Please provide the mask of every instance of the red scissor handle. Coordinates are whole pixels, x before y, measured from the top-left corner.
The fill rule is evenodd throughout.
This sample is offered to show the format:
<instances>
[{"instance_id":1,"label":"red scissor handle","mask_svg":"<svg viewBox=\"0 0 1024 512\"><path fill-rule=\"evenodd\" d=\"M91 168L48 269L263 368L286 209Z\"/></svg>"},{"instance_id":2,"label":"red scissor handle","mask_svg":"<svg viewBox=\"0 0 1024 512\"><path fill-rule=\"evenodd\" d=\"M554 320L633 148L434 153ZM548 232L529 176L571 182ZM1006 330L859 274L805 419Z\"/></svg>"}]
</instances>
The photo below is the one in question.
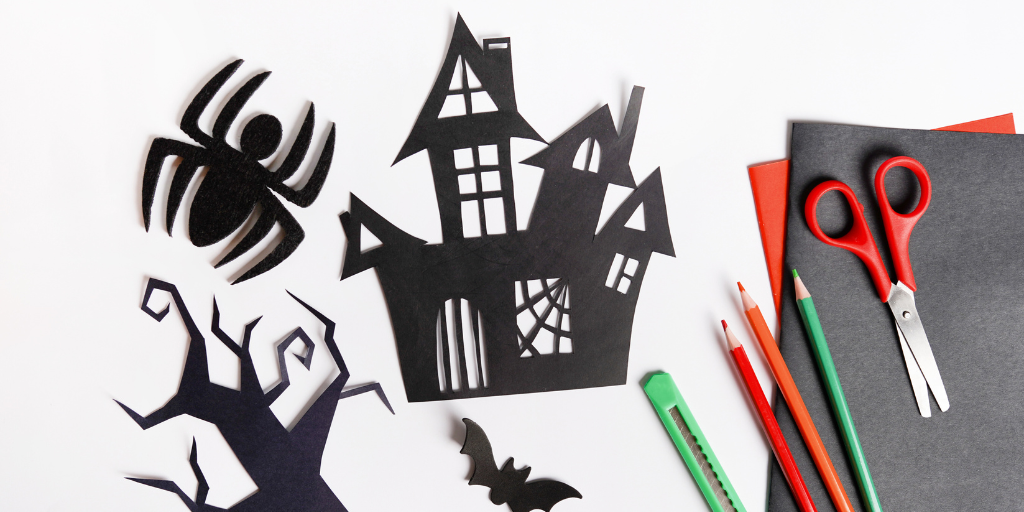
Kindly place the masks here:
<instances>
[{"instance_id":1,"label":"red scissor handle","mask_svg":"<svg viewBox=\"0 0 1024 512\"><path fill-rule=\"evenodd\" d=\"M831 180L820 184L812 190L805 204L805 216L812 233L823 242L829 245L845 249L857 255L864 263L868 269L880 298L884 302L888 301L889 292L892 285L876 244L867 226L864 214L864 207L859 203L850 187L843 183L835 180ZM816 216L817 205L823 195L834 190L838 191L843 194L850 205L854 220L852 228L844 235L838 238L831 238L823 232L818 223Z\"/></svg>"},{"instance_id":2,"label":"red scissor handle","mask_svg":"<svg viewBox=\"0 0 1024 512\"><path fill-rule=\"evenodd\" d=\"M875 191L884 225L889 246L898 279L905 284L912 290L916 291L916 285L909 256L909 238L912 230L929 205L931 196L931 184L929 175L921 163L914 159L906 156L898 156L885 161L876 173L875 180ZM884 181L886 173L894 167L903 167L909 169L916 177L920 184L921 190L920 200L916 208L909 214L901 214L893 210L886 194Z\"/></svg>"}]
</instances>

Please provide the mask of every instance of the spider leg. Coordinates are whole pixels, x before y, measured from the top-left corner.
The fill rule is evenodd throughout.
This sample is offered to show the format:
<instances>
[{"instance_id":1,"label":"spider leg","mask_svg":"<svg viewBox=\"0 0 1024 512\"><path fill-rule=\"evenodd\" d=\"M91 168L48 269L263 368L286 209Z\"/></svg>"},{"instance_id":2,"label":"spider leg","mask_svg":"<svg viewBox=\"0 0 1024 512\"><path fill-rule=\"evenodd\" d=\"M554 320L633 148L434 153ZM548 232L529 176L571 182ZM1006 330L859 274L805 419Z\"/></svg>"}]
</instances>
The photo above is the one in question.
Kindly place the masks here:
<instances>
[{"instance_id":1,"label":"spider leg","mask_svg":"<svg viewBox=\"0 0 1024 512\"><path fill-rule=\"evenodd\" d=\"M143 178L142 201L144 222L147 232L150 225L151 211L160 174L165 159L169 156L179 156L183 158L176 171L169 196L167 222L168 233L170 233L174 216L190 181L198 168L205 164L205 149L186 143L170 139L158 138L153 141L147 157Z\"/></svg>"},{"instance_id":2,"label":"spider leg","mask_svg":"<svg viewBox=\"0 0 1024 512\"><path fill-rule=\"evenodd\" d=\"M224 140L228 130L240 111L251 97L271 73L267 71L255 76L248 80L229 100L223 108L214 125L212 135L215 139Z\"/></svg>"},{"instance_id":3,"label":"spider leg","mask_svg":"<svg viewBox=\"0 0 1024 512\"><path fill-rule=\"evenodd\" d=\"M282 165L274 173L275 180L279 182L283 182L292 176L297 171L305 156L311 143L315 117L314 110L314 105L311 103L296 139Z\"/></svg>"},{"instance_id":4,"label":"spider leg","mask_svg":"<svg viewBox=\"0 0 1024 512\"><path fill-rule=\"evenodd\" d=\"M279 182L273 182L269 185L271 189L280 194L287 200L303 208L313 203L322 189L331 165L334 151L336 126L332 123L331 128L317 164L307 184L301 190L295 190Z\"/></svg>"},{"instance_id":5,"label":"spider leg","mask_svg":"<svg viewBox=\"0 0 1024 512\"><path fill-rule=\"evenodd\" d=\"M177 212L189 185L198 170L203 165L196 159L186 159L181 162L178 167L172 180L168 198L166 218L165 221L168 235L171 236L174 222Z\"/></svg>"},{"instance_id":6,"label":"spider leg","mask_svg":"<svg viewBox=\"0 0 1024 512\"><path fill-rule=\"evenodd\" d=\"M226 66L207 82L201 90L195 96L183 115L180 127L188 136L203 146L210 146L216 139L205 133L199 128L198 123L199 118L219 90L240 66L244 60L239 59Z\"/></svg>"},{"instance_id":7,"label":"spider leg","mask_svg":"<svg viewBox=\"0 0 1024 512\"><path fill-rule=\"evenodd\" d=\"M273 215L281 225L285 233L285 238L264 258L231 284L237 284L259 275L275 267L295 251L304 238L304 232L298 222L273 194L266 192L264 197L261 201L264 211L263 215Z\"/></svg>"},{"instance_id":8,"label":"spider leg","mask_svg":"<svg viewBox=\"0 0 1024 512\"><path fill-rule=\"evenodd\" d=\"M277 220L277 212L264 206L263 210L256 222L243 238L227 255L214 265L216 269L232 261L254 247L258 243L270 232Z\"/></svg>"}]
</instances>

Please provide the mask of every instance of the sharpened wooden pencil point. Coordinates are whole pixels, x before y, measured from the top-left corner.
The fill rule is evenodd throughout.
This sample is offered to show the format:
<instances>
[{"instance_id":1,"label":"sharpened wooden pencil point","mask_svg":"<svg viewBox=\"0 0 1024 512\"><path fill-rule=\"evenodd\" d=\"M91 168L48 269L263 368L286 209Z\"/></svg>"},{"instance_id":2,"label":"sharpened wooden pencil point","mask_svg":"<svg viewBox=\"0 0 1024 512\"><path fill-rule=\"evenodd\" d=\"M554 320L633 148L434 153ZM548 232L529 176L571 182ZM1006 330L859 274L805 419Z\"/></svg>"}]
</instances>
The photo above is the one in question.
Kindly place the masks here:
<instances>
[{"instance_id":1,"label":"sharpened wooden pencil point","mask_svg":"<svg viewBox=\"0 0 1024 512\"><path fill-rule=\"evenodd\" d=\"M739 281L737 284L741 293L741 298L744 311L747 311L758 306L750 295L745 289Z\"/></svg>"},{"instance_id":2,"label":"sharpened wooden pencil point","mask_svg":"<svg viewBox=\"0 0 1024 512\"><path fill-rule=\"evenodd\" d=\"M811 297L808 290L803 283L801 279L797 274L795 268L793 271L794 276L794 280L796 299L799 300L805 299Z\"/></svg>"},{"instance_id":3,"label":"sharpened wooden pencil point","mask_svg":"<svg viewBox=\"0 0 1024 512\"><path fill-rule=\"evenodd\" d=\"M729 327L725 320L723 318L722 323L723 327L730 350L732 350L741 347L741 345L738 339Z\"/></svg>"}]
</instances>

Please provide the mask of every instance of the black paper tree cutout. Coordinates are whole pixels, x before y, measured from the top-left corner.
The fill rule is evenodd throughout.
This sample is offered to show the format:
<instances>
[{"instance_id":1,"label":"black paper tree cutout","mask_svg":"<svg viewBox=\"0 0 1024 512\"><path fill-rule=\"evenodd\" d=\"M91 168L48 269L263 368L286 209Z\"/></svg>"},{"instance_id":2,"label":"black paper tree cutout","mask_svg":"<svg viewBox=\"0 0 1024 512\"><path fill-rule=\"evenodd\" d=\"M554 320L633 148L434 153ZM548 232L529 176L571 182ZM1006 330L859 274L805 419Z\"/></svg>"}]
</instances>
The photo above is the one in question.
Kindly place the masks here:
<instances>
[{"instance_id":1,"label":"black paper tree cutout","mask_svg":"<svg viewBox=\"0 0 1024 512\"><path fill-rule=\"evenodd\" d=\"M490 488L489 499L496 505L507 503L512 512L526 512L539 509L549 512L554 505L567 498L582 498L581 494L573 487L555 480L543 479L526 482L532 469L528 466L517 470L514 466L514 458L508 458L499 471L488 438L480 426L468 418L463 418L467 431L463 447L460 452L470 456L474 462L474 470L468 485L480 485Z\"/></svg>"},{"instance_id":2,"label":"black paper tree cutout","mask_svg":"<svg viewBox=\"0 0 1024 512\"><path fill-rule=\"evenodd\" d=\"M237 284L270 270L289 256L303 240L304 232L298 222L271 191L302 208L314 203L327 177L333 156L335 133L333 122L317 163L307 183L302 189L296 190L282 183L296 173L310 146L314 124L314 107L311 103L296 140L281 166L273 172L259 162L273 154L282 139L282 125L274 116L262 114L251 119L242 130L238 150L225 140L228 130L245 104L269 75L269 71L253 76L228 100L217 117L211 136L198 126L198 120L215 95L243 62L240 58L222 69L195 96L183 115L180 127L198 146L170 139L156 138L152 143L145 166L142 194L144 224L148 232L157 184L164 160L170 156L181 157L172 181L167 205L166 228L170 236L177 212L191 181L202 166L209 169L198 188L190 207L188 232L191 242L198 247L205 247L222 240L242 226L259 204L261 209L255 224L228 254L214 266L219 267L236 259L264 239L276 223L281 223L285 237L268 255L232 283Z\"/></svg>"},{"instance_id":3,"label":"black paper tree cutout","mask_svg":"<svg viewBox=\"0 0 1024 512\"><path fill-rule=\"evenodd\" d=\"M394 226L353 195L350 210L340 216L348 242L341 279L375 267L390 311L407 398L416 402L625 384L633 319L642 280L653 252L674 256L659 168L637 187L629 164L644 88L634 86L620 130L616 131L608 105L594 112L524 163L546 169L527 231L516 226L510 147L511 137L541 139L517 112L513 87L509 38L485 40L482 49L459 15L441 72L397 160L426 149L432 169L444 243L429 245ZM598 232L597 228L605 195L610 183L635 189ZM363 251L363 230L380 240L381 246Z\"/></svg>"},{"instance_id":4,"label":"black paper tree cutout","mask_svg":"<svg viewBox=\"0 0 1024 512\"><path fill-rule=\"evenodd\" d=\"M240 346L219 327L219 308L214 300L212 333L241 360L241 390L234 390L210 383L205 341L174 285L155 279L149 279L141 308L159 322L169 313L170 305L158 313L148 305L154 289L168 292L189 333L189 345L182 377L177 393L162 407L144 418L123 404L117 402L140 427L146 429L180 415L187 415L214 424L258 488L256 493L232 507L233 511L253 511L316 510L342 512L346 509L320 476L322 455L339 399L374 390L388 409L394 412L378 383L342 392L350 374L334 339L335 323L293 295L294 299L325 325L324 340L340 372L289 432L271 411L270 406L290 384L284 360L285 349L294 341L300 340L308 347L304 356L296 356L308 370L312 358L314 342L298 327L277 346L281 381L268 392L264 392L256 374L249 351L250 336L260 317L246 325ZM191 511L214 511L222 509L205 504L208 487L197 460L197 448L194 441L189 461L200 485L194 501L173 482L164 480L129 478L134 481L176 493Z\"/></svg>"}]
</instances>

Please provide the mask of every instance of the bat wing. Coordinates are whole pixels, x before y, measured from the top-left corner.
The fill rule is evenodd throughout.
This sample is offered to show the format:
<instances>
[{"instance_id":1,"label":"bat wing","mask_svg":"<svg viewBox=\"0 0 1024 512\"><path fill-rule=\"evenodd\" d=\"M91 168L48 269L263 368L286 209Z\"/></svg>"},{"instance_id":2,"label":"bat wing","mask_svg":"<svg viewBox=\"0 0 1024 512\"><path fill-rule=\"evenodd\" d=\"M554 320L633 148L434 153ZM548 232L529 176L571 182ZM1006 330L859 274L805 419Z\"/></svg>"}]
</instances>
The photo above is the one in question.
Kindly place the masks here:
<instances>
[{"instance_id":1,"label":"bat wing","mask_svg":"<svg viewBox=\"0 0 1024 512\"><path fill-rule=\"evenodd\" d=\"M568 498L582 498L581 494L571 486L555 480L537 480L525 484L523 492L507 502L513 512L527 512L533 510L542 510L546 512L550 512L552 507L559 502Z\"/></svg>"},{"instance_id":2,"label":"bat wing","mask_svg":"<svg viewBox=\"0 0 1024 512\"><path fill-rule=\"evenodd\" d=\"M503 478L495 463L491 446L486 435L480 426L468 418L462 418L467 428L465 443L460 453L468 455L474 460L474 470L469 483L471 485L479 485L491 488L500 487L503 482Z\"/></svg>"}]
</instances>

